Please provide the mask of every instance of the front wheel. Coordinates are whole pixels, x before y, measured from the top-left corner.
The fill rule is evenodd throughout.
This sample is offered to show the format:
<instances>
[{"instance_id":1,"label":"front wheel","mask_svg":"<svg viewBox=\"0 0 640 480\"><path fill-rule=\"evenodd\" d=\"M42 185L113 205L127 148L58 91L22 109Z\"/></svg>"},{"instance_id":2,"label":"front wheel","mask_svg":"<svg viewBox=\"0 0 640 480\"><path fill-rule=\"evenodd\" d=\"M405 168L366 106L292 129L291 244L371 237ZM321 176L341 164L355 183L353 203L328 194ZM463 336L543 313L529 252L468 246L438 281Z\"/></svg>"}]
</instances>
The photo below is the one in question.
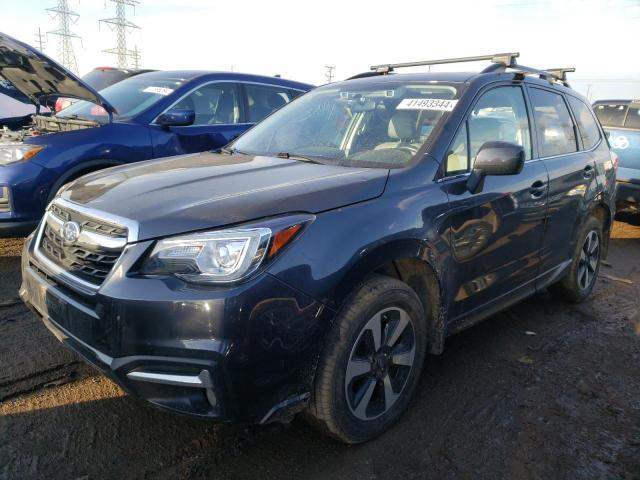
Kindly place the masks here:
<instances>
[{"instance_id":1,"label":"front wheel","mask_svg":"<svg viewBox=\"0 0 640 480\"><path fill-rule=\"evenodd\" d=\"M326 346L319 363L311 402L307 414L326 432L345 443L357 443L366 441L380 434L392 425L404 411L417 384L426 353L427 336L427 321L422 303L412 289L401 281L388 277L376 276L364 283L342 309L327 336Z\"/></svg>"},{"instance_id":2,"label":"front wheel","mask_svg":"<svg viewBox=\"0 0 640 480\"><path fill-rule=\"evenodd\" d=\"M603 241L602 226L598 218L591 216L585 223L580 232L574 252L571 268L565 277L558 283L550 287L550 291L553 296L563 300L576 303L584 301L591 293L595 285L601 262Z\"/></svg>"}]
</instances>

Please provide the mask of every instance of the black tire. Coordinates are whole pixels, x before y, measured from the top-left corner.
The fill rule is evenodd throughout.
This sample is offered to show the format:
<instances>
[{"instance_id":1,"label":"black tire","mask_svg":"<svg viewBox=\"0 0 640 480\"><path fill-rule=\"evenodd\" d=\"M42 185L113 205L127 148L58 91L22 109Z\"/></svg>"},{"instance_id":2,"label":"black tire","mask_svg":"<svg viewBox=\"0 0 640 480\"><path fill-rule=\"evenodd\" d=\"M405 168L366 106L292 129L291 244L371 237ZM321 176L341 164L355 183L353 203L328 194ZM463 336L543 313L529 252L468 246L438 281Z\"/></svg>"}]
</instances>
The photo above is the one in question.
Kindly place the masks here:
<instances>
[{"instance_id":1,"label":"black tire","mask_svg":"<svg viewBox=\"0 0 640 480\"><path fill-rule=\"evenodd\" d=\"M427 349L427 320L424 307L415 292L404 283L391 277L375 276L365 281L345 304L327 335L325 347L319 361L312 396L306 415L316 427L320 427L324 432L345 443L361 443L379 435L395 423L406 408L419 380ZM351 379L347 384L347 370L356 364L369 366L370 372L353 375L353 370L349 370ZM378 339L379 350L375 351L375 340L372 325L380 324ZM358 392L371 390L372 394L358 397ZM373 355L369 357L365 351L372 346ZM361 408L365 397L367 403Z\"/></svg>"},{"instance_id":2,"label":"black tire","mask_svg":"<svg viewBox=\"0 0 640 480\"><path fill-rule=\"evenodd\" d=\"M575 248L571 267L563 279L549 288L550 292L554 298L574 303L580 303L589 297L595 285L599 271L602 258L603 246L603 230L601 221L596 216L590 216L586 221L580 230L575 244ZM585 259L585 250L586 244L589 238L593 238L594 233L597 237L597 258L593 259L588 254ZM585 284L585 267L589 281Z\"/></svg>"}]
</instances>

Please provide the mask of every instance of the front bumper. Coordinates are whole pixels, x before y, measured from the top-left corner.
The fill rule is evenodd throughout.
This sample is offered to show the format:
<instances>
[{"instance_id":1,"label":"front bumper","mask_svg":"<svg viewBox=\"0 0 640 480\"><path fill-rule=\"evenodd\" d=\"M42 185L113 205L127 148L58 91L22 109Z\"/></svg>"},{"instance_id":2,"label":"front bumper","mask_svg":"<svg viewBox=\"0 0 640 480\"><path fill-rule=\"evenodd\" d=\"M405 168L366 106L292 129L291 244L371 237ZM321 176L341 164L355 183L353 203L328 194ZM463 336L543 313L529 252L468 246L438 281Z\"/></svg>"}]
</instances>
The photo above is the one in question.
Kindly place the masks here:
<instances>
[{"instance_id":1,"label":"front bumper","mask_svg":"<svg viewBox=\"0 0 640 480\"><path fill-rule=\"evenodd\" d=\"M634 183L618 180L617 183L616 204L618 209L631 207L640 208L640 183Z\"/></svg>"},{"instance_id":2,"label":"front bumper","mask_svg":"<svg viewBox=\"0 0 640 480\"><path fill-rule=\"evenodd\" d=\"M174 278L156 279L130 277L114 272L94 295L83 294L48 270L33 257L33 241L28 239L23 253L21 298L43 321L46 327L62 342L120 385L129 393L164 409L183 414L226 421L267 422L302 408L310 390L322 336L333 314L321 304L265 273L246 283L232 287L198 288L183 283ZM131 245L127 257L133 262L149 248L150 242Z\"/></svg>"}]
</instances>

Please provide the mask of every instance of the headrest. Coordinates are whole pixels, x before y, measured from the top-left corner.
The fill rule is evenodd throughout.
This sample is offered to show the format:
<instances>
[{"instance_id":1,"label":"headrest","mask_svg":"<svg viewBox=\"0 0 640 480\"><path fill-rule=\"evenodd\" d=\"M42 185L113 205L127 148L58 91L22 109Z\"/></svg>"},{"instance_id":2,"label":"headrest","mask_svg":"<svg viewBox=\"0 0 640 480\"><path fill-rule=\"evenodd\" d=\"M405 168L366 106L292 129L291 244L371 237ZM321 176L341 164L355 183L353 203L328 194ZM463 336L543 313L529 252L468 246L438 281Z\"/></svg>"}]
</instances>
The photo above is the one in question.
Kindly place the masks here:
<instances>
[{"instance_id":1,"label":"headrest","mask_svg":"<svg viewBox=\"0 0 640 480\"><path fill-rule=\"evenodd\" d=\"M278 109L283 106L286 102L286 101L280 94L276 93L272 93L268 96L267 100L267 104L270 109L274 110Z\"/></svg>"},{"instance_id":2,"label":"headrest","mask_svg":"<svg viewBox=\"0 0 640 480\"><path fill-rule=\"evenodd\" d=\"M416 138L416 113L411 111L398 111L389 119L388 132L388 136L393 139L401 140L412 139Z\"/></svg>"}]
</instances>

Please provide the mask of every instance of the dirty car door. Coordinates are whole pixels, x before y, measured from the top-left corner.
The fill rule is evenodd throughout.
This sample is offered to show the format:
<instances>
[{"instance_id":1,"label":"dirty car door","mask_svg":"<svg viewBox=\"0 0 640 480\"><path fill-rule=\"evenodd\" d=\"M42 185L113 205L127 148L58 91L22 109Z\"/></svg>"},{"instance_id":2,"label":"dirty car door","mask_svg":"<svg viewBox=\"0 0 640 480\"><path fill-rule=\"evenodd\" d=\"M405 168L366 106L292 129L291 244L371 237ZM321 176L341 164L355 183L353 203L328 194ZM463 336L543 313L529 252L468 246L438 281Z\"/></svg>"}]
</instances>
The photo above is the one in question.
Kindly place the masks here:
<instances>
[{"instance_id":1,"label":"dirty car door","mask_svg":"<svg viewBox=\"0 0 640 480\"><path fill-rule=\"evenodd\" d=\"M450 205L448 223L452 255L447 304L451 322L464 315L474 314L511 297L517 291L524 296L534 291L544 230L548 178L545 164L531 159L532 154L531 131L523 92L520 86L502 86L490 90L483 94L458 132L447 157L447 173L450 177L445 183ZM474 194L467 189L468 173L481 146L488 141L503 141L517 144L523 147L526 161L523 170L517 175L487 176L482 191Z\"/></svg>"}]
</instances>

